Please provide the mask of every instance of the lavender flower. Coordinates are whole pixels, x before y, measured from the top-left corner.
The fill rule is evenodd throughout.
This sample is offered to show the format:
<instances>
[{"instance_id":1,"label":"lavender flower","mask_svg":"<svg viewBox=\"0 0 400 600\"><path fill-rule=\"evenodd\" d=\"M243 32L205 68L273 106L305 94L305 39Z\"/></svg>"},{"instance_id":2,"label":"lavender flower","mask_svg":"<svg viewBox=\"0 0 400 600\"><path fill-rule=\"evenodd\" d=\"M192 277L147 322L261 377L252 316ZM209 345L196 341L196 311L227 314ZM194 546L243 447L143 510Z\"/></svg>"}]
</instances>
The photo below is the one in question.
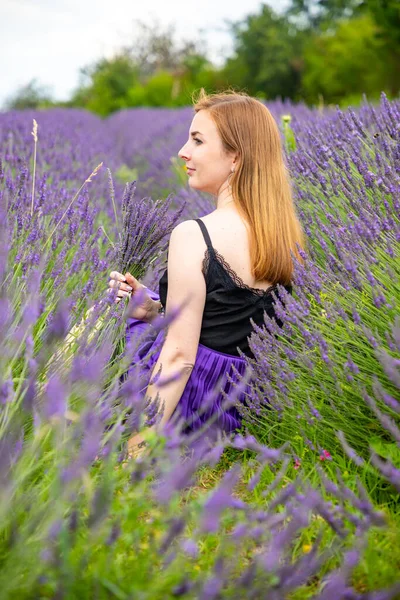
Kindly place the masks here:
<instances>
[{"instance_id":1,"label":"lavender flower","mask_svg":"<svg viewBox=\"0 0 400 600\"><path fill-rule=\"evenodd\" d=\"M139 200L134 197L136 186L136 181L126 185L122 201L122 230L120 234L120 239L116 252L117 270L123 273L130 272L137 278L141 279L151 262L165 250L168 242L168 236L179 219L185 206L183 204L178 211L171 212L172 196L163 201L161 200L154 201L149 198Z\"/></svg>"}]
</instances>

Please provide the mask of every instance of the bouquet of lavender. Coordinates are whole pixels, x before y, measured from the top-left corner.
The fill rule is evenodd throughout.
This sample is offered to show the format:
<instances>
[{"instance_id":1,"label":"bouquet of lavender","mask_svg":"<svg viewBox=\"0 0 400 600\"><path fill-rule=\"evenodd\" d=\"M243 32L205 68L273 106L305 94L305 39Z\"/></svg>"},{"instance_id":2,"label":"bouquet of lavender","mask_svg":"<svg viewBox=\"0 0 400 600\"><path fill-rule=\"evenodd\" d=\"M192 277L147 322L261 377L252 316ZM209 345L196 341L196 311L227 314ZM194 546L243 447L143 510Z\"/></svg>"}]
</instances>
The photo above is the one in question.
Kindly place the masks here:
<instances>
[{"instance_id":1,"label":"bouquet of lavender","mask_svg":"<svg viewBox=\"0 0 400 600\"><path fill-rule=\"evenodd\" d=\"M158 200L154 201L150 198L136 199L134 195L136 187L136 181L126 184L122 200L122 225L118 234L119 239L116 248L116 256L117 270L123 273L130 272L135 278L139 279L143 277L150 265L160 257L167 247L169 235L181 216L184 204L177 210L172 210L172 197L170 196L165 200ZM117 227L119 230L119 223L115 203L115 197L111 174L109 173L110 190L113 203Z\"/></svg>"},{"instance_id":2,"label":"bouquet of lavender","mask_svg":"<svg viewBox=\"0 0 400 600\"><path fill-rule=\"evenodd\" d=\"M110 268L124 274L128 272L138 279L142 278L151 266L166 251L169 235L181 216L185 203L176 209L172 205L172 196L168 196L165 200L160 199L155 201L150 198L139 199L135 197L136 181L127 183L122 198L121 219L118 215L115 199L115 192L111 173L108 168L109 186L117 230L117 243L113 242L103 228L105 234L109 240L114 250L111 260ZM72 359L75 344L82 336L84 331L90 327L88 338L89 343L96 336L103 342L107 340L112 344L113 349L109 366L112 367L121 358L125 350L125 310L128 300L121 302L116 306L112 304L114 296L101 299L97 306L93 306L87 310L80 322L71 329L66 337L65 342L59 354L65 369L66 360L68 356ZM96 313L95 324L92 320Z\"/></svg>"},{"instance_id":3,"label":"bouquet of lavender","mask_svg":"<svg viewBox=\"0 0 400 600\"><path fill-rule=\"evenodd\" d=\"M120 227L115 200L115 193L111 174L108 170L110 192L118 233L118 241L115 247L115 255L116 270L123 274L129 272L137 279L141 279L153 263L158 260L167 248L169 236L181 216L185 204L174 210L172 206L172 196L168 196L165 200L153 200L149 198L139 199L135 198L136 181L126 184L122 200L122 223ZM107 326L113 336L114 350L111 363L121 357L125 349L125 337L122 332L125 324L124 314L120 312L108 319ZM127 299L122 306L126 306Z\"/></svg>"}]
</instances>

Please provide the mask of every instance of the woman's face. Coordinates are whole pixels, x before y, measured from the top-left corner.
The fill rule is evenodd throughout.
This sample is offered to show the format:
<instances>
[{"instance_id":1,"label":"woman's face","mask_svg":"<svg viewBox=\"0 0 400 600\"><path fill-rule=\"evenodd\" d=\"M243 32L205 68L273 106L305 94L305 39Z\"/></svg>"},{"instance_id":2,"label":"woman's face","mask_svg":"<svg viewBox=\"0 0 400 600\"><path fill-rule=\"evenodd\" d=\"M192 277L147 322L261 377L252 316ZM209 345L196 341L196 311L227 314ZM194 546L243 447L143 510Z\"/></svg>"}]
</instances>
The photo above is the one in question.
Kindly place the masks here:
<instances>
[{"instance_id":1,"label":"woman's face","mask_svg":"<svg viewBox=\"0 0 400 600\"><path fill-rule=\"evenodd\" d=\"M232 169L235 165L235 155L224 150L223 145L216 126L206 110L200 110L193 118L189 132L189 138L185 145L178 151L178 156L186 161L186 166L189 178L189 187L218 196L223 186L227 181Z\"/></svg>"}]
</instances>

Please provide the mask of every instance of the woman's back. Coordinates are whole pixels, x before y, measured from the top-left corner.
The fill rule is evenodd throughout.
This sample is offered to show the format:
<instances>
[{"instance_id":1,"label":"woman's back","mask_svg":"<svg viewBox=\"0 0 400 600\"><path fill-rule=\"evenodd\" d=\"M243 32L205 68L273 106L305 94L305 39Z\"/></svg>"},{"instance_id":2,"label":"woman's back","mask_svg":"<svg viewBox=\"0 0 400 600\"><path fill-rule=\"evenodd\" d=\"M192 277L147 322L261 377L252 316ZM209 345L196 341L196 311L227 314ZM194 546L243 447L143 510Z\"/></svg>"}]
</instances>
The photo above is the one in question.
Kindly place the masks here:
<instances>
[{"instance_id":1,"label":"woman's back","mask_svg":"<svg viewBox=\"0 0 400 600\"><path fill-rule=\"evenodd\" d=\"M193 244L199 244L198 255L202 257L201 268L206 283L206 296L201 326L199 343L206 347L221 353L233 356L239 356L241 352L252 357L248 341L253 329L252 321L257 325L263 325L265 312L271 317L275 317L273 293L277 288L266 281L255 281L251 273L247 231L245 224L234 210L220 209L196 221L200 230L199 235L193 236ZM159 293L161 303L165 308L168 290L168 271L166 270L160 280ZM287 291L291 293L291 286L285 286ZM282 324L276 318L278 325Z\"/></svg>"},{"instance_id":2,"label":"woman's back","mask_svg":"<svg viewBox=\"0 0 400 600\"><path fill-rule=\"evenodd\" d=\"M212 246L225 261L231 269L244 284L252 288L267 290L271 286L271 282L266 280L258 281L254 279L251 270L250 254L248 232L246 224L235 208L229 208L228 206L222 209L216 210L201 219L205 224L212 242Z\"/></svg>"}]
</instances>

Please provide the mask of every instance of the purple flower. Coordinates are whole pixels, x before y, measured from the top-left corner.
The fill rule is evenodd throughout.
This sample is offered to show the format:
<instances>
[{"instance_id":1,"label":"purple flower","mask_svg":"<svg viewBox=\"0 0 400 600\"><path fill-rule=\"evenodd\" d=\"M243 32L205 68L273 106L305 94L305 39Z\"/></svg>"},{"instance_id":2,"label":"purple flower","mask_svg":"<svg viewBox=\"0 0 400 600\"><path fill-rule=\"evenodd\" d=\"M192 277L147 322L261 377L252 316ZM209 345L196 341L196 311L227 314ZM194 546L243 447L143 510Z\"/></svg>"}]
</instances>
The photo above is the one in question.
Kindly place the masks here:
<instances>
[{"instance_id":1,"label":"purple flower","mask_svg":"<svg viewBox=\"0 0 400 600\"><path fill-rule=\"evenodd\" d=\"M68 331L69 327L69 318L67 304L63 300L59 305L49 321L49 325L47 331L49 343L54 340L61 339L65 337Z\"/></svg>"},{"instance_id":2,"label":"purple flower","mask_svg":"<svg viewBox=\"0 0 400 600\"><path fill-rule=\"evenodd\" d=\"M42 408L45 418L49 419L53 417L63 417L67 408L67 394L64 386L59 376L55 373L50 379L47 385L43 404Z\"/></svg>"},{"instance_id":3,"label":"purple flower","mask_svg":"<svg viewBox=\"0 0 400 600\"><path fill-rule=\"evenodd\" d=\"M0 384L0 404L5 404L8 402L12 401L12 396L14 389L13 382L9 379Z\"/></svg>"},{"instance_id":4,"label":"purple flower","mask_svg":"<svg viewBox=\"0 0 400 600\"><path fill-rule=\"evenodd\" d=\"M184 461L183 464L172 464L170 470L161 476L159 480L154 485L154 490L157 500L162 504L168 504L175 493L192 484L193 479L197 466L197 457L192 457Z\"/></svg>"},{"instance_id":5,"label":"purple flower","mask_svg":"<svg viewBox=\"0 0 400 600\"><path fill-rule=\"evenodd\" d=\"M200 530L205 533L210 533L215 532L218 530L220 518L222 511L227 508L236 506L232 493L234 485L237 483L241 470L241 466L236 464L228 471L224 475L217 489L211 493L210 497L206 501L203 508L200 524Z\"/></svg>"},{"instance_id":6,"label":"purple flower","mask_svg":"<svg viewBox=\"0 0 400 600\"><path fill-rule=\"evenodd\" d=\"M181 547L184 553L192 558L196 559L199 553L199 549L197 544L194 540L188 539L186 539L181 541Z\"/></svg>"}]
</instances>

